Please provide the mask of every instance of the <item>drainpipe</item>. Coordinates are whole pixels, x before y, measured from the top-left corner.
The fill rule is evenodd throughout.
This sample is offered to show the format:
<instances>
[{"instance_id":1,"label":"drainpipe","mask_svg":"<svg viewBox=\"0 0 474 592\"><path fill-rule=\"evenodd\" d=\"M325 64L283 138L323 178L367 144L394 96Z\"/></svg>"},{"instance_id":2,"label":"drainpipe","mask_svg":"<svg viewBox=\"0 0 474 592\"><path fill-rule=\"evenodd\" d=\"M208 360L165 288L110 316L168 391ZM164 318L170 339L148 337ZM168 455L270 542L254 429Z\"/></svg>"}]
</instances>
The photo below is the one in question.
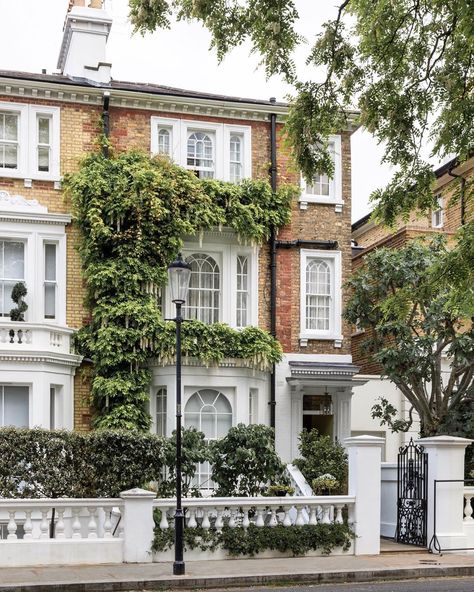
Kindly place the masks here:
<instances>
[{"instance_id":1,"label":"drainpipe","mask_svg":"<svg viewBox=\"0 0 474 592\"><path fill-rule=\"evenodd\" d=\"M448 175L454 178L461 178L461 192L460 197L461 201L460 206L461 204L461 225L464 226L465 224L465 188L466 180L464 176L453 173L452 170L448 170Z\"/></svg>"},{"instance_id":2,"label":"drainpipe","mask_svg":"<svg viewBox=\"0 0 474 592\"><path fill-rule=\"evenodd\" d=\"M276 323L276 271L277 267L276 254L276 233L273 225L270 232L270 332L273 337L277 338ZM270 116L270 129L271 163L270 167L271 185L272 191L276 192L277 186L277 169L276 146L276 114L272 113ZM270 389L270 426L275 429L276 384L276 365L273 364L271 376ZM269 103L274 104L277 100L272 96Z\"/></svg>"},{"instance_id":3,"label":"drainpipe","mask_svg":"<svg viewBox=\"0 0 474 592\"><path fill-rule=\"evenodd\" d=\"M110 92L106 90L103 95L103 109L102 116L103 132L106 139L108 141L110 130L110 119L109 110ZM107 143L104 143L102 148L103 156L108 159L109 156L109 148Z\"/></svg>"}]
</instances>

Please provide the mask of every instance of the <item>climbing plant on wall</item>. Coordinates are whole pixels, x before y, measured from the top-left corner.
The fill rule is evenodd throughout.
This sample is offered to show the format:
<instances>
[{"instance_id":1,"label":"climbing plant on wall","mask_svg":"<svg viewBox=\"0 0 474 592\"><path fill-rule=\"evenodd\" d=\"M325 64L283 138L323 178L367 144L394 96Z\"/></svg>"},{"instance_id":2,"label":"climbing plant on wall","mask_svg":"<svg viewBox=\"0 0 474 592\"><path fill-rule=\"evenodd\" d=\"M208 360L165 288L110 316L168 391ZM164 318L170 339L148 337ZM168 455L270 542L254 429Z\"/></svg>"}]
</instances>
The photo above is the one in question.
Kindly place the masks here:
<instances>
[{"instance_id":1,"label":"climbing plant on wall","mask_svg":"<svg viewBox=\"0 0 474 592\"><path fill-rule=\"evenodd\" d=\"M74 219L80 230L79 250L82 260L87 294L86 301L91 313L91 322L79 333L77 341L80 352L93 360L92 401L96 412L95 427L148 430L151 421L145 404L148 399L150 377L147 362L153 356L164 362L173 360L172 327L162 319L158 303L158 294L166 282L167 267L181 249L183 236L197 234L206 229L225 226L233 228L241 241L260 244L269 237L271 226L278 228L289 222L292 199L298 190L288 184L273 193L268 182L257 180L246 180L237 185L214 180L199 180L193 173L175 165L165 158L153 158L139 151L129 151L106 159L101 153L88 154L77 173L66 176L64 183L66 195L71 199ZM277 341L260 329L252 328L239 332L222 325L213 328L197 323L191 323L186 327L188 348L187 354L199 357L206 363L218 362L222 357L240 357L263 369L279 359L282 351ZM195 347L202 337L203 347ZM220 348L212 347L213 338Z\"/></svg>"}]
</instances>

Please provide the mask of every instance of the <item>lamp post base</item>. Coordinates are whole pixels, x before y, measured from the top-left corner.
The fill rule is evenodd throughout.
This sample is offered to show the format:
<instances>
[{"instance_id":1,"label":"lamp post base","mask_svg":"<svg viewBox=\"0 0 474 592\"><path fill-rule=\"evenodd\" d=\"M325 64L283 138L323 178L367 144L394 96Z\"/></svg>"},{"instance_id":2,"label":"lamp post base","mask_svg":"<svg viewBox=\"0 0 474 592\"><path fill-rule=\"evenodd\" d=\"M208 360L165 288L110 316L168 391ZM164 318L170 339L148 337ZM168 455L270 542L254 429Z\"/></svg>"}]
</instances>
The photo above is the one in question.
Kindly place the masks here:
<instances>
[{"instance_id":1,"label":"lamp post base","mask_svg":"<svg viewBox=\"0 0 474 592\"><path fill-rule=\"evenodd\" d=\"M181 575L185 575L185 565L184 561L175 561L173 564L173 575L177 575L177 576Z\"/></svg>"}]
</instances>

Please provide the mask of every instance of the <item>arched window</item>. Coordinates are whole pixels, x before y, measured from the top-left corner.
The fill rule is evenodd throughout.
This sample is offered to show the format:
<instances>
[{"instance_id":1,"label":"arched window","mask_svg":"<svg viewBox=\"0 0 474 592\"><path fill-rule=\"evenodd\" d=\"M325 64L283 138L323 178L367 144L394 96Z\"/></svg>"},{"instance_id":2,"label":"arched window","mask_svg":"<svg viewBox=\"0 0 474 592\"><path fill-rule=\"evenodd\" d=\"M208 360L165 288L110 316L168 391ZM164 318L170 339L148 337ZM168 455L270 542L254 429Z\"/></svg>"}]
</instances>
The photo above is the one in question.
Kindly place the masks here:
<instances>
[{"instance_id":1,"label":"arched window","mask_svg":"<svg viewBox=\"0 0 474 592\"><path fill-rule=\"evenodd\" d=\"M170 156L171 154L171 135L169 130L165 128L159 128L158 133L158 154L164 154Z\"/></svg>"},{"instance_id":2,"label":"arched window","mask_svg":"<svg viewBox=\"0 0 474 592\"><path fill-rule=\"evenodd\" d=\"M215 170L214 145L213 140L210 135L202 132L193 132L188 136L187 147L187 166L196 172L196 175L200 178L214 178L215 174Z\"/></svg>"},{"instance_id":3,"label":"arched window","mask_svg":"<svg viewBox=\"0 0 474 592\"><path fill-rule=\"evenodd\" d=\"M208 324L218 322L219 318L220 292L220 271L217 262L210 256L203 253L197 253L186 258L187 263L191 265L191 274L189 287L188 298L184 311L186 318L198 320Z\"/></svg>"},{"instance_id":4,"label":"arched window","mask_svg":"<svg viewBox=\"0 0 474 592\"><path fill-rule=\"evenodd\" d=\"M184 412L184 421L185 427L194 427L199 431L204 433L206 441L216 440L225 436L232 425L232 408L229 401L226 396L217 390L209 389L203 389L193 394L189 399L186 404ZM209 462L198 463L196 472L194 485L199 488L212 489L214 485L210 478L211 476L211 468Z\"/></svg>"},{"instance_id":5,"label":"arched window","mask_svg":"<svg viewBox=\"0 0 474 592\"><path fill-rule=\"evenodd\" d=\"M331 293L331 272L328 264L324 261L314 259L310 259L306 266L306 330L329 331L330 327Z\"/></svg>"},{"instance_id":6,"label":"arched window","mask_svg":"<svg viewBox=\"0 0 474 592\"><path fill-rule=\"evenodd\" d=\"M186 427L192 426L205 434L206 440L215 440L224 437L232 425L232 408L229 401L226 396L217 390L209 389L203 389L193 394L186 403L184 417Z\"/></svg>"},{"instance_id":7,"label":"arched window","mask_svg":"<svg viewBox=\"0 0 474 592\"><path fill-rule=\"evenodd\" d=\"M232 135L230 138L230 172L229 170L230 177L230 181L234 183L239 183L242 178L242 140L240 136L236 135Z\"/></svg>"}]
</instances>

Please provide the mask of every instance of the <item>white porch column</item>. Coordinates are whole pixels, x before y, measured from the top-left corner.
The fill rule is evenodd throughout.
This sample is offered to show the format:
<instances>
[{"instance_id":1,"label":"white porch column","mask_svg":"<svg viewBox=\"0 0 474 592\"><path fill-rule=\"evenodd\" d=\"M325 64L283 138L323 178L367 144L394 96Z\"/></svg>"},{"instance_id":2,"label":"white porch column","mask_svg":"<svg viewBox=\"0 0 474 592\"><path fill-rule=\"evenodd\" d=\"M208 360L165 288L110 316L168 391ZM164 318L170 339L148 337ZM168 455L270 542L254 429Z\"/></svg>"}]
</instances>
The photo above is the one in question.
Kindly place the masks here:
<instances>
[{"instance_id":1,"label":"white porch column","mask_svg":"<svg viewBox=\"0 0 474 592\"><path fill-rule=\"evenodd\" d=\"M301 390L291 392L291 460L300 456L298 448L299 436L303 428L303 394Z\"/></svg>"},{"instance_id":2,"label":"white porch column","mask_svg":"<svg viewBox=\"0 0 474 592\"><path fill-rule=\"evenodd\" d=\"M137 488L120 493L120 497L124 500L123 525L124 546L123 549L124 562L136 563L152 562L152 557L151 548L154 534L153 509L153 500L157 495L153 492Z\"/></svg>"},{"instance_id":3,"label":"white porch column","mask_svg":"<svg viewBox=\"0 0 474 592\"><path fill-rule=\"evenodd\" d=\"M333 397L335 400L334 410L335 428L335 432L334 434L338 441L342 442L351 435L351 407L352 389L345 389L341 392L337 392Z\"/></svg>"},{"instance_id":4,"label":"white porch column","mask_svg":"<svg viewBox=\"0 0 474 592\"><path fill-rule=\"evenodd\" d=\"M363 436L345 438L344 443L348 451L349 465L349 481L348 494L356 497L354 517L354 528L356 537L354 541L355 549L355 555L361 555L365 554L374 555L380 553L380 519L381 497L381 450L385 439L372 436Z\"/></svg>"},{"instance_id":5,"label":"white porch column","mask_svg":"<svg viewBox=\"0 0 474 592\"><path fill-rule=\"evenodd\" d=\"M428 455L428 491L427 522L427 542L433 549L433 538L436 534L438 546L444 550L464 548L468 546L466 536L463 531L463 518L464 498L463 494L464 482L465 449L473 440L449 436L436 436L436 437L417 439L418 444L424 446L424 450ZM438 482L435 489L435 481L443 481L443 480L456 481L458 482ZM435 496L436 498L436 518L435 515Z\"/></svg>"}]
</instances>

